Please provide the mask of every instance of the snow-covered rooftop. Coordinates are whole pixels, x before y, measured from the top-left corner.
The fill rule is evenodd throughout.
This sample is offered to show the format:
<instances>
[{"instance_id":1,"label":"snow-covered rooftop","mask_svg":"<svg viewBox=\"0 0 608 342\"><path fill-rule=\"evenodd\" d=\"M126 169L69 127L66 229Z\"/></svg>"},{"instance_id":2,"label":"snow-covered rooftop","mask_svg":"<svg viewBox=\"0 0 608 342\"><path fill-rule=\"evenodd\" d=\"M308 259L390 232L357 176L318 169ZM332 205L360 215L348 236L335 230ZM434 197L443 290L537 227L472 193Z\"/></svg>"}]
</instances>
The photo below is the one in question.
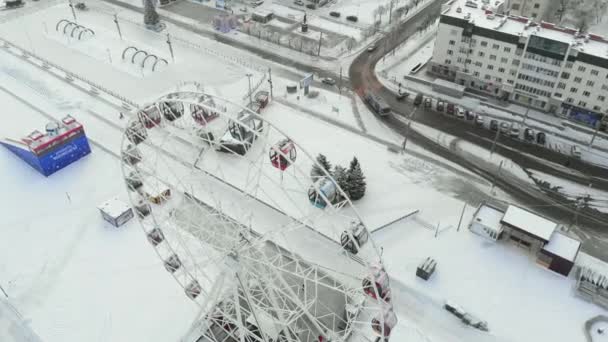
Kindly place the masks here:
<instances>
[{"instance_id":1,"label":"snow-covered rooftop","mask_svg":"<svg viewBox=\"0 0 608 342\"><path fill-rule=\"evenodd\" d=\"M577 240L567 236L559 232L554 232L551 237L548 243L544 246L543 250L567 260L575 262L574 261L580 248L581 242Z\"/></svg>"},{"instance_id":2,"label":"snow-covered rooftop","mask_svg":"<svg viewBox=\"0 0 608 342\"><path fill-rule=\"evenodd\" d=\"M501 220L505 213L491 206L484 204L482 204L476 214L474 218L473 217L474 222L478 222L489 228L490 228L496 231L500 231L501 227Z\"/></svg>"},{"instance_id":3,"label":"snow-covered rooftop","mask_svg":"<svg viewBox=\"0 0 608 342\"><path fill-rule=\"evenodd\" d=\"M510 16L494 13L494 8L486 4L481 0L454 0L450 3L451 7L442 14L466 20L475 24L475 26L513 35L526 37L533 35L558 41L570 44L577 50L593 55L604 58L608 58L608 41L603 37L596 34L590 34L580 37L576 29L560 27L554 24L543 22L539 24L528 20L528 18L516 16ZM474 3L478 4L476 8L469 6Z\"/></svg>"},{"instance_id":4,"label":"snow-covered rooftop","mask_svg":"<svg viewBox=\"0 0 608 342\"><path fill-rule=\"evenodd\" d=\"M518 207L510 205L501 221L501 222L512 226L527 232L544 240L549 241L557 226L557 223Z\"/></svg>"},{"instance_id":5,"label":"snow-covered rooftop","mask_svg":"<svg viewBox=\"0 0 608 342\"><path fill-rule=\"evenodd\" d=\"M131 208L124 202L115 197L106 201L98 206L98 209L110 216L116 218L118 217Z\"/></svg>"}]
</instances>

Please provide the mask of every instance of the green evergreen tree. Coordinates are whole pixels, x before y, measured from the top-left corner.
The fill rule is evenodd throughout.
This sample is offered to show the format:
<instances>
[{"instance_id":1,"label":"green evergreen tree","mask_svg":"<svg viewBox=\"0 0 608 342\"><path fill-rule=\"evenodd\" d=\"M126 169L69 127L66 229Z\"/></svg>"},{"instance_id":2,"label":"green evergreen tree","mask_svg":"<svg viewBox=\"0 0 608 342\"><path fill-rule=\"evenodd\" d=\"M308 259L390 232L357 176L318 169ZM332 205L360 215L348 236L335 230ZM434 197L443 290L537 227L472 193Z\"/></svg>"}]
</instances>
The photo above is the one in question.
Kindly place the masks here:
<instances>
[{"instance_id":1,"label":"green evergreen tree","mask_svg":"<svg viewBox=\"0 0 608 342\"><path fill-rule=\"evenodd\" d=\"M347 170L343 167L339 165L336 165L333 172L333 177L337 184L344 192L347 197L350 197L349 192L348 174Z\"/></svg>"},{"instance_id":2,"label":"green evergreen tree","mask_svg":"<svg viewBox=\"0 0 608 342\"><path fill-rule=\"evenodd\" d=\"M154 26L158 25L159 21L160 21L158 13L156 11L154 0L145 0L144 7L144 24L147 26Z\"/></svg>"},{"instance_id":3,"label":"green evergreen tree","mask_svg":"<svg viewBox=\"0 0 608 342\"><path fill-rule=\"evenodd\" d=\"M317 163L313 165L310 175L313 180L317 180L317 179L325 176L325 172L322 172L324 168L328 173L331 172L331 165L327 159L323 154L319 154L316 158Z\"/></svg>"},{"instance_id":4,"label":"green evergreen tree","mask_svg":"<svg viewBox=\"0 0 608 342\"><path fill-rule=\"evenodd\" d=\"M354 157L350 164L347 174L347 180L349 189L348 194L351 200L358 200L362 198L365 194L366 188L365 176L364 176L360 165L356 157Z\"/></svg>"}]
</instances>

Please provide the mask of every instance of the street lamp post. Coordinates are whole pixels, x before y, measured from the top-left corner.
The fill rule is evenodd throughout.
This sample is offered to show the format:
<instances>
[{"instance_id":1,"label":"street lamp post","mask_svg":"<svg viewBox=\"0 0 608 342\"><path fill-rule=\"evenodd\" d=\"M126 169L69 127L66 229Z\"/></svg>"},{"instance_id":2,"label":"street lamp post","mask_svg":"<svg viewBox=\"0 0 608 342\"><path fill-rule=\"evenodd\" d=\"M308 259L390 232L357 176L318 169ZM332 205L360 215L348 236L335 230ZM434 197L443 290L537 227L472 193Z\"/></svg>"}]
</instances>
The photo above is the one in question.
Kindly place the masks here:
<instances>
[{"instance_id":1,"label":"street lamp post","mask_svg":"<svg viewBox=\"0 0 608 342\"><path fill-rule=\"evenodd\" d=\"M249 102L250 104L253 103L252 98L252 92L251 81L251 77L254 75L250 73L247 73L246 76L248 77L249 95Z\"/></svg>"},{"instance_id":2,"label":"street lamp post","mask_svg":"<svg viewBox=\"0 0 608 342\"><path fill-rule=\"evenodd\" d=\"M72 0L69 0L68 4L71 9L71 10L75 23L77 20L74 7Z\"/></svg>"},{"instance_id":3,"label":"street lamp post","mask_svg":"<svg viewBox=\"0 0 608 342\"><path fill-rule=\"evenodd\" d=\"M600 119L598 123L597 124L592 137L589 143L589 147L593 147L592 146L600 128L603 122L604 122L605 114L602 114Z\"/></svg>"},{"instance_id":4,"label":"street lamp post","mask_svg":"<svg viewBox=\"0 0 608 342\"><path fill-rule=\"evenodd\" d=\"M114 14L114 22L117 28L118 33L121 40L123 39L121 31L117 17L117 14Z\"/></svg>"},{"instance_id":5,"label":"street lamp post","mask_svg":"<svg viewBox=\"0 0 608 342\"><path fill-rule=\"evenodd\" d=\"M525 115L522 124L522 126L525 126L526 121L528 117L528 116L532 101L532 98L528 98L528 105L526 109Z\"/></svg>"},{"instance_id":6,"label":"street lamp post","mask_svg":"<svg viewBox=\"0 0 608 342\"><path fill-rule=\"evenodd\" d=\"M167 33L167 40L166 42L168 45L169 50L171 55L172 61L176 61L174 59L174 54L170 37L169 33Z\"/></svg>"}]
</instances>

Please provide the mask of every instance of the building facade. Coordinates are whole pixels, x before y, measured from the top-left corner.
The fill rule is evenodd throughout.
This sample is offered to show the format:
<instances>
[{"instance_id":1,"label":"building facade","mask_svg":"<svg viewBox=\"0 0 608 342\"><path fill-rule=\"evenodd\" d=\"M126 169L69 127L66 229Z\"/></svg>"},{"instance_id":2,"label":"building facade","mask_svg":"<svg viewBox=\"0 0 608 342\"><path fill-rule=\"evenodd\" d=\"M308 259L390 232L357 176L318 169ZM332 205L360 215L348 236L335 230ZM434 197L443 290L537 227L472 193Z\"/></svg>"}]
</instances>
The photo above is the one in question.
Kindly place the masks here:
<instances>
[{"instance_id":1,"label":"building facade","mask_svg":"<svg viewBox=\"0 0 608 342\"><path fill-rule=\"evenodd\" d=\"M606 100L608 88L608 41L596 34L582 34L575 30L544 22L536 23L524 17L497 14L486 6L475 8L466 5L470 1L454 0L448 3L441 15L433 56L429 64L429 73L465 86L470 90L482 93L562 116L568 116L591 126L598 125L608 107Z\"/></svg>"},{"instance_id":2,"label":"building facade","mask_svg":"<svg viewBox=\"0 0 608 342\"><path fill-rule=\"evenodd\" d=\"M522 16L530 18L535 21L538 21L545 18L549 13L551 2L551 0L509 0L507 6L508 14L516 16Z\"/></svg>"}]
</instances>

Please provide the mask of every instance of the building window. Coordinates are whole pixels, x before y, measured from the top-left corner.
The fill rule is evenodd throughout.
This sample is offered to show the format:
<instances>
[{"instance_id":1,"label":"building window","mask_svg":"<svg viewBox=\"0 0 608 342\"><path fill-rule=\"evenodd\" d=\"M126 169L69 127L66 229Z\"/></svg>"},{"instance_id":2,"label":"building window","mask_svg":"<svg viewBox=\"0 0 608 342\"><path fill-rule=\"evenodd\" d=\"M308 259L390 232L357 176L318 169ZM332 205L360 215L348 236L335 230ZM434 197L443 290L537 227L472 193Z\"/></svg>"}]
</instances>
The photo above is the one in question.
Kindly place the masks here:
<instances>
[{"instance_id":1,"label":"building window","mask_svg":"<svg viewBox=\"0 0 608 342\"><path fill-rule=\"evenodd\" d=\"M466 59L465 62L465 64L471 64L472 60L471 62L471 59Z\"/></svg>"},{"instance_id":2,"label":"building window","mask_svg":"<svg viewBox=\"0 0 608 342\"><path fill-rule=\"evenodd\" d=\"M537 16L537 13L532 13L531 17L534 18L538 17Z\"/></svg>"},{"instance_id":3,"label":"building window","mask_svg":"<svg viewBox=\"0 0 608 342\"><path fill-rule=\"evenodd\" d=\"M476 63L475 61L475 66L480 67L484 66L483 65L481 62L477 61Z\"/></svg>"},{"instance_id":4,"label":"building window","mask_svg":"<svg viewBox=\"0 0 608 342\"><path fill-rule=\"evenodd\" d=\"M505 57L501 58L501 63L506 64L508 63L508 58L503 58Z\"/></svg>"},{"instance_id":5,"label":"building window","mask_svg":"<svg viewBox=\"0 0 608 342\"><path fill-rule=\"evenodd\" d=\"M472 74L476 77L479 77L479 73L480 72L476 71Z\"/></svg>"},{"instance_id":6,"label":"building window","mask_svg":"<svg viewBox=\"0 0 608 342\"><path fill-rule=\"evenodd\" d=\"M494 66L489 64L488 66L487 64L487 69L489 70L493 70L494 68Z\"/></svg>"},{"instance_id":7,"label":"building window","mask_svg":"<svg viewBox=\"0 0 608 342\"><path fill-rule=\"evenodd\" d=\"M481 44L482 47L487 47L488 43L487 41L482 41Z\"/></svg>"},{"instance_id":8,"label":"building window","mask_svg":"<svg viewBox=\"0 0 608 342\"><path fill-rule=\"evenodd\" d=\"M601 107L596 105L596 106L593 107L593 111L594 110L599 112L601 109Z\"/></svg>"},{"instance_id":9,"label":"building window","mask_svg":"<svg viewBox=\"0 0 608 342\"><path fill-rule=\"evenodd\" d=\"M582 79L581 77L575 77L574 80L575 83L581 83Z\"/></svg>"},{"instance_id":10,"label":"building window","mask_svg":"<svg viewBox=\"0 0 608 342\"><path fill-rule=\"evenodd\" d=\"M573 93L577 93L578 89L574 87L572 87L571 89L570 87L570 92Z\"/></svg>"},{"instance_id":11,"label":"building window","mask_svg":"<svg viewBox=\"0 0 608 342\"><path fill-rule=\"evenodd\" d=\"M491 79L491 75L486 74L484 78L484 79L489 80Z\"/></svg>"},{"instance_id":12,"label":"building window","mask_svg":"<svg viewBox=\"0 0 608 342\"><path fill-rule=\"evenodd\" d=\"M512 9L512 10L516 11L520 9L520 4L518 3L514 4L513 3L511 7Z\"/></svg>"},{"instance_id":13,"label":"building window","mask_svg":"<svg viewBox=\"0 0 608 342\"><path fill-rule=\"evenodd\" d=\"M446 59L445 62L445 64L450 65L451 64L451 60L450 59Z\"/></svg>"},{"instance_id":14,"label":"building window","mask_svg":"<svg viewBox=\"0 0 608 342\"><path fill-rule=\"evenodd\" d=\"M502 83L502 78L497 77L496 79L495 77L495 81L498 83Z\"/></svg>"},{"instance_id":15,"label":"building window","mask_svg":"<svg viewBox=\"0 0 608 342\"><path fill-rule=\"evenodd\" d=\"M558 98L562 98L562 94L560 93L554 93L554 96Z\"/></svg>"},{"instance_id":16,"label":"building window","mask_svg":"<svg viewBox=\"0 0 608 342\"><path fill-rule=\"evenodd\" d=\"M598 95L598 101L603 102L605 101L605 97L604 95L600 95L599 97Z\"/></svg>"},{"instance_id":17,"label":"building window","mask_svg":"<svg viewBox=\"0 0 608 342\"><path fill-rule=\"evenodd\" d=\"M586 102L582 101L579 101L578 105L581 107L586 107Z\"/></svg>"},{"instance_id":18,"label":"building window","mask_svg":"<svg viewBox=\"0 0 608 342\"><path fill-rule=\"evenodd\" d=\"M512 84L515 82L511 79L510 79L508 80L507 81L508 84Z\"/></svg>"},{"instance_id":19,"label":"building window","mask_svg":"<svg viewBox=\"0 0 608 342\"><path fill-rule=\"evenodd\" d=\"M496 55L490 55L489 58L491 60L496 60Z\"/></svg>"},{"instance_id":20,"label":"building window","mask_svg":"<svg viewBox=\"0 0 608 342\"><path fill-rule=\"evenodd\" d=\"M504 47L504 49L503 49L505 53L510 53L511 49L510 47Z\"/></svg>"},{"instance_id":21,"label":"building window","mask_svg":"<svg viewBox=\"0 0 608 342\"><path fill-rule=\"evenodd\" d=\"M569 73L565 72L563 72L561 76L562 79L569 79L570 75Z\"/></svg>"},{"instance_id":22,"label":"building window","mask_svg":"<svg viewBox=\"0 0 608 342\"><path fill-rule=\"evenodd\" d=\"M455 45L455 41L454 40L450 40L449 43L449 45Z\"/></svg>"},{"instance_id":23,"label":"building window","mask_svg":"<svg viewBox=\"0 0 608 342\"><path fill-rule=\"evenodd\" d=\"M540 5L539 3L535 3L533 8L536 9L537 9L541 6Z\"/></svg>"},{"instance_id":24,"label":"building window","mask_svg":"<svg viewBox=\"0 0 608 342\"><path fill-rule=\"evenodd\" d=\"M478 54L479 57L483 57L484 56L484 52L480 51Z\"/></svg>"},{"instance_id":25,"label":"building window","mask_svg":"<svg viewBox=\"0 0 608 342\"><path fill-rule=\"evenodd\" d=\"M583 96L588 97L590 96L590 92L588 91L584 91L583 94Z\"/></svg>"},{"instance_id":26,"label":"building window","mask_svg":"<svg viewBox=\"0 0 608 342\"><path fill-rule=\"evenodd\" d=\"M566 68L571 69L573 66L573 62L567 62L566 64Z\"/></svg>"},{"instance_id":27,"label":"building window","mask_svg":"<svg viewBox=\"0 0 608 342\"><path fill-rule=\"evenodd\" d=\"M590 73L592 74L590 75L597 76L599 75L599 71L595 69L592 69Z\"/></svg>"},{"instance_id":28,"label":"building window","mask_svg":"<svg viewBox=\"0 0 608 342\"><path fill-rule=\"evenodd\" d=\"M585 72L586 68L583 66L579 66L578 69L579 72Z\"/></svg>"},{"instance_id":29,"label":"building window","mask_svg":"<svg viewBox=\"0 0 608 342\"><path fill-rule=\"evenodd\" d=\"M587 81L587 86L593 87L594 86L594 82L592 81Z\"/></svg>"},{"instance_id":30,"label":"building window","mask_svg":"<svg viewBox=\"0 0 608 342\"><path fill-rule=\"evenodd\" d=\"M601 88L602 90L607 91L608 91L608 85L604 84L603 84Z\"/></svg>"},{"instance_id":31,"label":"building window","mask_svg":"<svg viewBox=\"0 0 608 342\"><path fill-rule=\"evenodd\" d=\"M499 48L499 45L497 44L493 44L492 48L496 50L500 49Z\"/></svg>"},{"instance_id":32,"label":"building window","mask_svg":"<svg viewBox=\"0 0 608 342\"><path fill-rule=\"evenodd\" d=\"M559 82L557 86L558 89L564 89L566 88L566 84L562 82Z\"/></svg>"},{"instance_id":33,"label":"building window","mask_svg":"<svg viewBox=\"0 0 608 342\"><path fill-rule=\"evenodd\" d=\"M569 103L573 103L573 98L569 98L571 97L567 98L566 102L567 101Z\"/></svg>"},{"instance_id":34,"label":"building window","mask_svg":"<svg viewBox=\"0 0 608 342\"><path fill-rule=\"evenodd\" d=\"M453 51L451 50L447 50L447 54L449 55L453 55Z\"/></svg>"},{"instance_id":35,"label":"building window","mask_svg":"<svg viewBox=\"0 0 608 342\"><path fill-rule=\"evenodd\" d=\"M505 71L505 69L501 67L501 68L498 69L499 72L504 73Z\"/></svg>"}]
</instances>

